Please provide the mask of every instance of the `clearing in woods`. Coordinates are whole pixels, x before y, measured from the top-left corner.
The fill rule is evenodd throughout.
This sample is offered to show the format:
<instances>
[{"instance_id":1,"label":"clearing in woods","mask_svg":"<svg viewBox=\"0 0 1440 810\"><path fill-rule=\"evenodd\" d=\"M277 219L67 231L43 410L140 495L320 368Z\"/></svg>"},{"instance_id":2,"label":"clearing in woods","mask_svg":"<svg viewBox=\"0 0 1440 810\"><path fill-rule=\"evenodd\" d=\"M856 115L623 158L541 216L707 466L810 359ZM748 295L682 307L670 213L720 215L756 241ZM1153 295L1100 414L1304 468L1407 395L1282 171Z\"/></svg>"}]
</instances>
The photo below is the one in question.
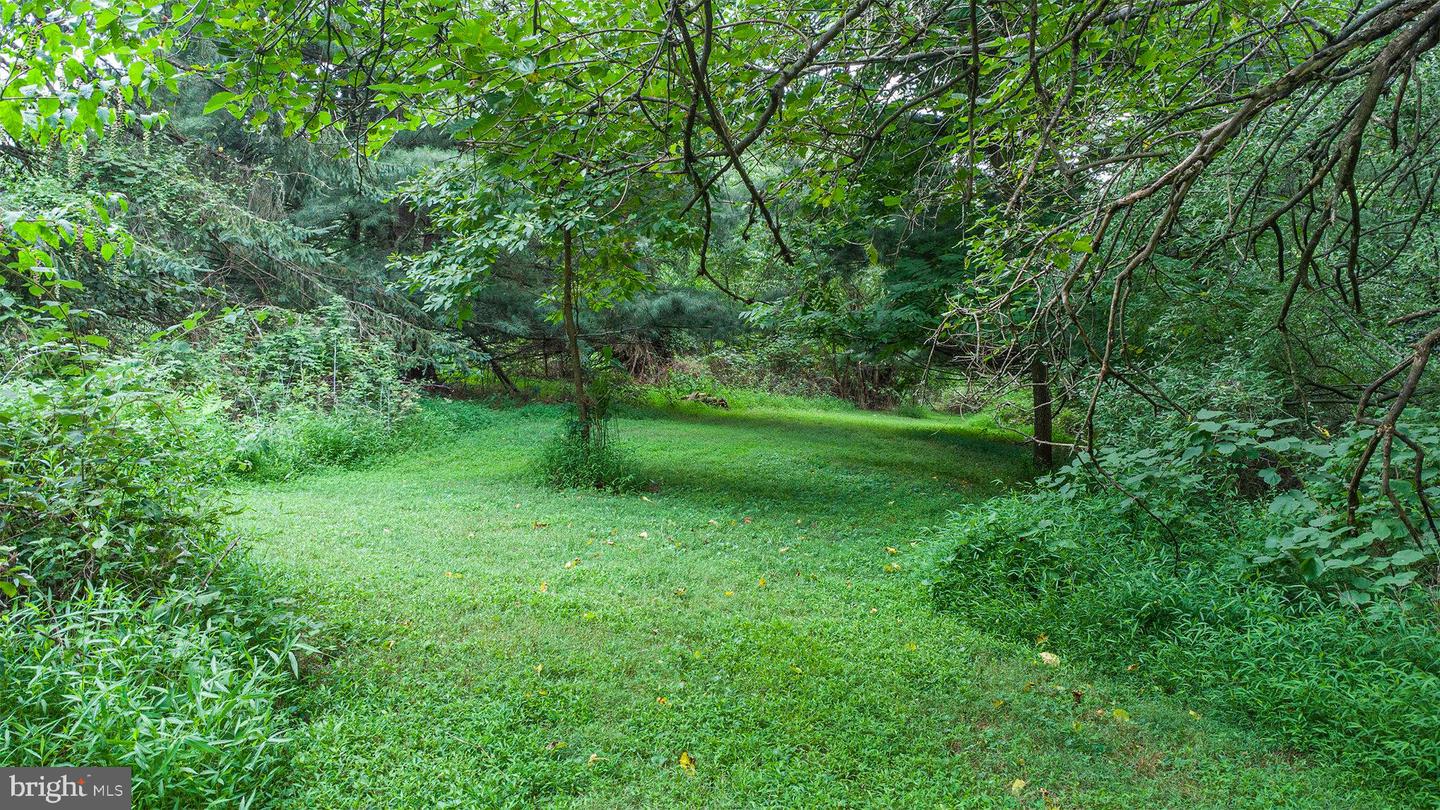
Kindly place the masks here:
<instances>
[{"instance_id":1,"label":"clearing in woods","mask_svg":"<svg viewBox=\"0 0 1440 810\"><path fill-rule=\"evenodd\" d=\"M300 607L345 639L303 695L293 784L281 790L289 807L700 806L858 806L1091 808L1384 806L1384 797L1346 790L1336 774L1268 750L1244 733L1193 712L1181 699L1097 677L1057 649L1059 666L1042 663L1038 648L1002 643L931 607L925 577L946 548L925 529L1026 474L1027 450L987 437L978 420L759 407L727 412L690 405L617 419L614 428L644 479L659 482L658 491L627 495L551 491L535 484L530 459L563 418L561 409L538 405L502 412L473 407L476 426L441 447L387 460L373 469L325 474L237 492L237 525L253 537L257 561L296 592Z\"/></svg>"}]
</instances>

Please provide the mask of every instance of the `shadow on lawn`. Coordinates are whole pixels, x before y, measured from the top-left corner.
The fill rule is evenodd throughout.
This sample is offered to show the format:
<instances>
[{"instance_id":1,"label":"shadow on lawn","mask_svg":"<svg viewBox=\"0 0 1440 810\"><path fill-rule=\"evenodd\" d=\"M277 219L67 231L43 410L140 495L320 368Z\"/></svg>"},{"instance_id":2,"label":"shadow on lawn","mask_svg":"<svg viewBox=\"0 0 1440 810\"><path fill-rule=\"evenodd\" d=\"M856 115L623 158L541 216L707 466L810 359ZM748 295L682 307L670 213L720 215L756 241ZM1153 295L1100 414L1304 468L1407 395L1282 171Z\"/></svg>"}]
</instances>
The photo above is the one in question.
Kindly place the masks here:
<instances>
[{"instance_id":1,"label":"shadow on lawn","mask_svg":"<svg viewBox=\"0 0 1440 810\"><path fill-rule=\"evenodd\" d=\"M640 433L646 421L658 420L701 425L732 435L733 441L707 440L688 454L654 454L635 447L635 472L646 480L658 482L665 492L713 500L824 508L856 499L887 500L903 487L919 486L935 494L969 501L997 495L1011 483L1034 476L1025 445L975 436L954 425L939 426L918 419L913 426L861 413L811 417L775 412L655 409L628 426Z\"/></svg>"}]
</instances>

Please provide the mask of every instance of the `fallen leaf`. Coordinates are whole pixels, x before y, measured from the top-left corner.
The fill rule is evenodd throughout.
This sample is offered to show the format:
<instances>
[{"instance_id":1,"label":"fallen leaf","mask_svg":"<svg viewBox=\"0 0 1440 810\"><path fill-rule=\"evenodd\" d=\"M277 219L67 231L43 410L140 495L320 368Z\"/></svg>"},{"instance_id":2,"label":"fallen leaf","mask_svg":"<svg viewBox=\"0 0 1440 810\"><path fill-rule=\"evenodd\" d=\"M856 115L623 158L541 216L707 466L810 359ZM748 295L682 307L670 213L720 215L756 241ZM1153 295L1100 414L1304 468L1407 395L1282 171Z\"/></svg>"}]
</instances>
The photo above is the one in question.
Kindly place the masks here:
<instances>
[{"instance_id":1,"label":"fallen leaf","mask_svg":"<svg viewBox=\"0 0 1440 810\"><path fill-rule=\"evenodd\" d=\"M752 522L750 517L747 516L743 518L743 523L748 524Z\"/></svg>"},{"instance_id":2,"label":"fallen leaf","mask_svg":"<svg viewBox=\"0 0 1440 810\"><path fill-rule=\"evenodd\" d=\"M1130 714L1124 708L1114 708L1111 715L1117 720L1121 722L1129 722L1131 719Z\"/></svg>"},{"instance_id":3,"label":"fallen leaf","mask_svg":"<svg viewBox=\"0 0 1440 810\"><path fill-rule=\"evenodd\" d=\"M641 531L638 536L642 539L648 539L649 536L648 531Z\"/></svg>"},{"instance_id":4,"label":"fallen leaf","mask_svg":"<svg viewBox=\"0 0 1440 810\"><path fill-rule=\"evenodd\" d=\"M538 589L540 593L547 593L549 589L548 585L548 581L542 581Z\"/></svg>"},{"instance_id":5,"label":"fallen leaf","mask_svg":"<svg viewBox=\"0 0 1440 810\"><path fill-rule=\"evenodd\" d=\"M1036 645L1044 645L1049 639L1048 634L1042 633L1036 637Z\"/></svg>"},{"instance_id":6,"label":"fallen leaf","mask_svg":"<svg viewBox=\"0 0 1440 810\"><path fill-rule=\"evenodd\" d=\"M605 759L597 754L592 753L587 760L587 764L592 765Z\"/></svg>"},{"instance_id":7,"label":"fallen leaf","mask_svg":"<svg viewBox=\"0 0 1440 810\"><path fill-rule=\"evenodd\" d=\"M696 774L696 760L686 751L682 751L678 759L679 766L686 772L691 775Z\"/></svg>"},{"instance_id":8,"label":"fallen leaf","mask_svg":"<svg viewBox=\"0 0 1440 810\"><path fill-rule=\"evenodd\" d=\"M1009 789L1012 794L1018 796L1022 793L1027 785L1025 780L1017 778L1010 783Z\"/></svg>"},{"instance_id":9,"label":"fallen leaf","mask_svg":"<svg viewBox=\"0 0 1440 810\"><path fill-rule=\"evenodd\" d=\"M543 663L539 663L534 666L534 670L537 674L542 672L544 667Z\"/></svg>"},{"instance_id":10,"label":"fallen leaf","mask_svg":"<svg viewBox=\"0 0 1440 810\"><path fill-rule=\"evenodd\" d=\"M581 559L577 557L565 563L563 567L566 569L571 569L575 567L581 563Z\"/></svg>"},{"instance_id":11,"label":"fallen leaf","mask_svg":"<svg viewBox=\"0 0 1440 810\"><path fill-rule=\"evenodd\" d=\"M731 597L734 595L734 591L728 590L724 592L724 596L727 597Z\"/></svg>"},{"instance_id":12,"label":"fallen leaf","mask_svg":"<svg viewBox=\"0 0 1440 810\"><path fill-rule=\"evenodd\" d=\"M664 705L668 704L668 700L665 696L657 697L657 704Z\"/></svg>"},{"instance_id":13,"label":"fallen leaf","mask_svg":"<svg viewBox=\"0 0 1440 810\"><path fill-rule=\"evenodd\" d=\"M547 750L555 750L565 748L567 745L563 740L552 740L547 745Z\"/></svg>"},{"instance_id":14,"label":"fallen leaf","mask_svg":"<svg viewBox=\"0 0 1440 810\"><path fill-rule=\"evenodd\" d=\"M548 527L550 525L548 522L536 521L532 524L534 529L540 529Z\"/></svg>"},{"instance_id":15,"label":"fallen leaf","mask_svg":"<svg viewBox=\"0 0 1440 810\"><path fill-rule=\"evenodd\" d=\"M758 578L758 587L766 587L768 581L763 577Z\"/></svg>"},{"instance_id":16,"label":"fallen leaf","mask_svg":"<svg viewBox=\"0 0 1440 810\"><path fill-rule=\"evenodd\" d=\"M674 595L682 597L686 595L686 590L683 586L678 588L674 589Z\"/></svg>"},{"instance_id":17,"label":"fallen leaf","mask_svg":"<svg viewBox=\"0 0 1440 810\"><path fill-rule=\"evenodd\" d=\"M708 524L714 526L718 526L718 522L714 519L709 519Z\"/></svg>"},{"instance_id":18,"label":"fallen leaf","mask_svg":"<svg viewBox=\"0 0 1440 810\"><path fill-rule=\"evenodd\" d=\"M892 562L884 566L884 571L888 573L893 573L897 572L901 570L900 564Z\"/></svg>"},{"instance_id":19,"label":"fallen leaf","mask_svg":"<svg viewBox=\"0 0 1440 810\"><path fill-rule=\"evenodd\" d=\"M1187 710L1187 713L1192 719L1197 720L1201 719L1201 717L1198 713L1193 710Z\"/></svg>"},{"instance_id":20,"label":"fallen leaf","mask_svg":"<svg viewBox=\"0 0 1440 810\"><path fill-rule=\"evenodd\" d=\"M890 546L886 546L885 549L887 553L893 555L898 553L898 549Z\"/></svg>"},{"instance_id":21,"label":"fallen leaf","mask_svg":"<svg viewBox=\"0 0 1440 810\"><path fill-rule=\"evenodd\" d=\"M1060 665L1060 658L1056 654L1049 652L1040 652L1039 655L1041 661L1047 666L1056 667Z\"/></svg>"},{"instance_id":22,"label":"fallen leaf","mask_svg":"<svg viewBox=\"0 0 1440 810\"><path fill-rule=\"evenodd\" d=\"M912 652L918 650L918 645L914 642L910 642L906 644L905 649Z\"/></svg>"},{"instance_id":23,"label":"fallen leaf","mask_svg":"<svg viewBox=\"0 0 1440 810\"><path fill-rule=\"evenodd\" d=\"M779 553L787 553L790 549L790 547L786 546L788 547L782 547L779 549Z\"/></svg>"}]
</instances>

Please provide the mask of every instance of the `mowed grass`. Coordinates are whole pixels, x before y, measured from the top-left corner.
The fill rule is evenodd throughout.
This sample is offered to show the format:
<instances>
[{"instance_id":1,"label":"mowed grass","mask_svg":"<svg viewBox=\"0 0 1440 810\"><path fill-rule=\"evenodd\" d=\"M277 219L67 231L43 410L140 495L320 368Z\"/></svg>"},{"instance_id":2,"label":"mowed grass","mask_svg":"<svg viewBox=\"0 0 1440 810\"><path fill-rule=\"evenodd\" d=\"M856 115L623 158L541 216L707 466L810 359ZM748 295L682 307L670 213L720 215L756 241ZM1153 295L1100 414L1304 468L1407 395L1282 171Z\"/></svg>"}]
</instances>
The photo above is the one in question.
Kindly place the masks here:
<instances>
[{"instance_id":1,"label":"mowed grass","mask_svg":"<svg viewBox=\"0 0 1440 810\"><path fill-rule=\"evenodd\" d=\"M928 544L925 527L1027 474L1025 449L979 438L965 422L834 411L640 412L613 425L654 493L551 492L533 484L532 458L563 417L559 407L533 406L485 415L488 426L456 434L443 447L386 461L382 466L241 491L235 523L253 538L254 556L341 639L332 658L314 672L298 710L293 779L276 803L290 808L584 807L1380 807L1387 798L1346 789L1344 775L1255 745L1245 734L1192 714L1182 701L1095 678L1067 661L1046 667L1035 648L999 643L932 609L925 578L941 549Z\"/></svg>"}]
</instances>

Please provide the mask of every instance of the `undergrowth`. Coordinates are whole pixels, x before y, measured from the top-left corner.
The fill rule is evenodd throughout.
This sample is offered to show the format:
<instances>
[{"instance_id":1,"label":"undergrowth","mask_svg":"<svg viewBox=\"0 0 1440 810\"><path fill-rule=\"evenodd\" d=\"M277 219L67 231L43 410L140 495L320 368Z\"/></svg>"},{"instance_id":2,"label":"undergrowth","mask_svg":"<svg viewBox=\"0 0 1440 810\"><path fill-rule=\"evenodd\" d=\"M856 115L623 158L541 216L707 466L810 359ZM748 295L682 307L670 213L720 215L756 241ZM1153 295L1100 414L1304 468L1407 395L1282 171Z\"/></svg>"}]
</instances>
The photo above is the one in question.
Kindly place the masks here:
<instances>
[{"instance_id":1,"label":"undergrowth","mask_svg":"<svg viewBox=\"0 0 1440 810\"><path fill-rule=\"evenodd\" d=\"M1062 656L1080 656L1113 673L1150 682L1190 703L1254 727L1277 747L1322 753L1381 782L1434 793L1440 774L1440 714L1435 711L1440 688L1440 642L1435 633L1433 606L1412 611L1362 612L1327 598L1312 588L1259 575L1249 560L1279 528L1276 516L1253 504L1217 499L1211 522L1192 521L1178 538L1163 532L1155 522L1126 509L1122 496L1093 494L1075 499L1053 491L997 498L956 515L938 531L955 550L933 588L939 602L979 628L1031 643L1038 638Z\"/></svg>"}]
</instances>

